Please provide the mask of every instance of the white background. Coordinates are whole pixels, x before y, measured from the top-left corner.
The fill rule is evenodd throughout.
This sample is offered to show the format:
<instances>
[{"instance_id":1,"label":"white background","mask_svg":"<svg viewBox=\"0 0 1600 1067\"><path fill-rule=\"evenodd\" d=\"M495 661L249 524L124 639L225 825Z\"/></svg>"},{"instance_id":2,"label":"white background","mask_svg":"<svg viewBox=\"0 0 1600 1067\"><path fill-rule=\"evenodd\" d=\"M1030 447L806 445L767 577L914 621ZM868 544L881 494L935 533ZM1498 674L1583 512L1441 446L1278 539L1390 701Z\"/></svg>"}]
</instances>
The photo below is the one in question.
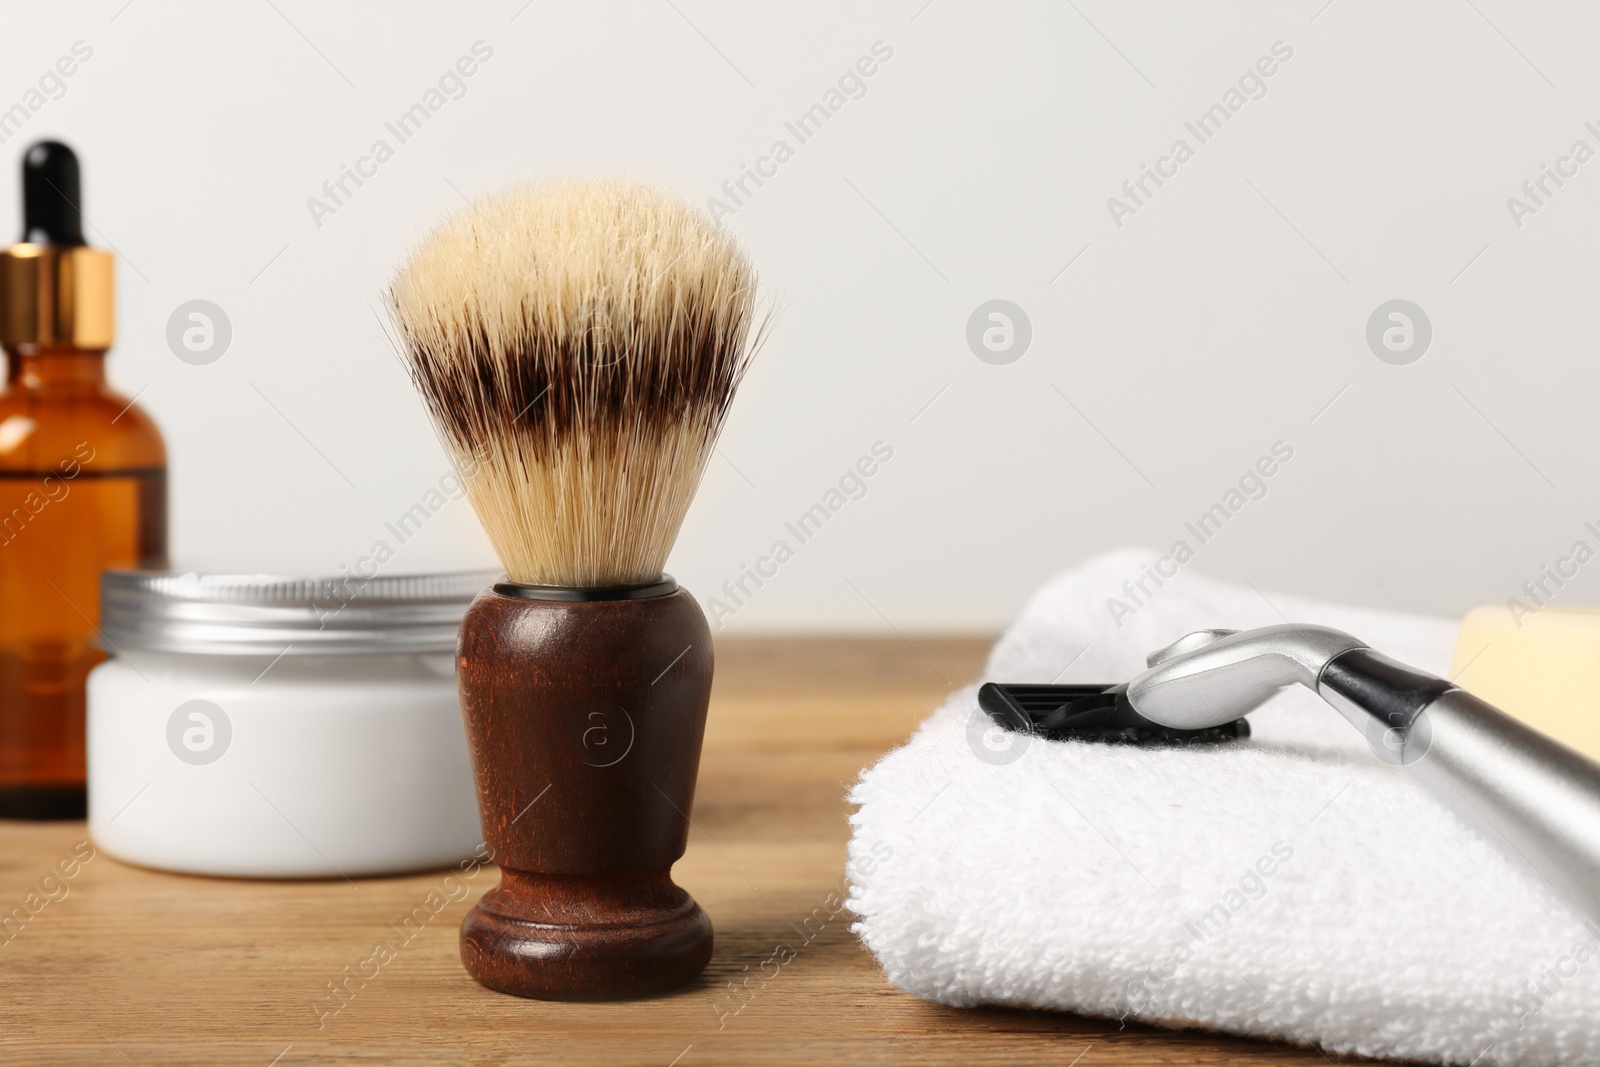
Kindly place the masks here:
<instances>
[{"instance_id":1,"label":"white background","mask_svg":"<svg viewBox=\"0 0 1600 1067\"><path fill-rule=\"evenodd\" d=\"M1002 625L1043 578L1091 553L1129 542L1165 547L1279 439L1295 456L1193 561L1196 570L1311 595L1449 614L1511 596L1599 520L1597 300L1600 159L1589 163L1518 229L1505 201L1560 156L1600 117L1600 13L1578 4L1511 5L1506 0L1148 5L961 2L743 4L705 0L432 4L110 1L77 5L7 2L0 10L0 109L12 105L79 39L94 55L0 150L0 234L18 231L16 165L28 141L58 135L81 151L94 241L120 250L120 335L110 374L158 418L172 453L175 563L203 569L335 572L356 562L449 468L373 311L394 265L428 227L471 197L535 176L625 174L657 181L702 202L759 155L879 40L894 56L727 222L749 248L783 313L743 392L669 568L704 598L755 560L878 439L895 457L728 624L730 628L989 629ZM477 40L494 55L338 212L315 226L306 200L357 158ZM397 552L391 574L493 561L467 504L454 503ZM1419 303L1434 324L1432 348L1408 367L1379 362L1363 337L1370 312L1394 297ZM215 301L232 319L232 348L209 367L181 363L164 340L172 309L194 297ZM1011 366L981 363L964 339L969 314L994 297L1017 302L1032 319L1032 347ZM1280 39L1294 54L1209 144L1183 130ZM1105 201L1182 136L1196 155L1119 229ZM1558 594L1576 605L1600 593L1598 561Z\"/></svg>"}]
</instances>

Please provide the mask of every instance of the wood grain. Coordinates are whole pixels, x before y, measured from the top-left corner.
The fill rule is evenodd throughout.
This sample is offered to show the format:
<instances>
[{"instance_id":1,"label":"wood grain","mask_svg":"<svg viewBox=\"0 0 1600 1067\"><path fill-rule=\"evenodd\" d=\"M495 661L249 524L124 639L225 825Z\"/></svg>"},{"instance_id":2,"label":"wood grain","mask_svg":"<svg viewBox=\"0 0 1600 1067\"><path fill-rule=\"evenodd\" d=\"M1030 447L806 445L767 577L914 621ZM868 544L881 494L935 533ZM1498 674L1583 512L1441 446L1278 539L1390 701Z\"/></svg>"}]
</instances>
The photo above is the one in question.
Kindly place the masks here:
<instances>
[{"instance_id":1,"label":"wood grain","mask_svg":"<svg viewBox=\"0 0 1600 1067\"><path fill-rule=\"evenodd\" d=\"M84 824L0 823L0 914L31 901L38 913L0 933L0 1062L8 1064L571 1064L960 1064L983 1063L1110 1065L1322 1064L1341 1061L1311 1049L1042 1012L949 1009L903 994L884 981L841 910L847 783L882 752L903 740L951 686L974 677L987 646L983 640L915 638L915 647L897 639L770 639L721 642L689 847L673 874L714 917L716 953L699 982L671 995L630 1003L578 1004L529 1001L490 992L468 978L457 956L457 929L469 905L497 880L493 868L345 882L258 883L173 875L130 867L101 854L84 863L73 854Z\"/></svg>"},{"instance_id":2,"label":"wood grain","mask_svg":"<svg viewBox=\"0 0 1600 1067\"><path fill-rule=\"evenodd\" d=\"M457 663L463 713L487 847L503 878L471 908L461 929L461 958L470 975L489 988L525 997L582 1001L634 998L675 990L698 977L713 955L713 930L706 914L668 874L686 848L713 673L712 638L699 604L681 587L666 595L568 602L505 595L517 587L497 586L480 594L462 620Z\"/></svg>"}]
</instances>

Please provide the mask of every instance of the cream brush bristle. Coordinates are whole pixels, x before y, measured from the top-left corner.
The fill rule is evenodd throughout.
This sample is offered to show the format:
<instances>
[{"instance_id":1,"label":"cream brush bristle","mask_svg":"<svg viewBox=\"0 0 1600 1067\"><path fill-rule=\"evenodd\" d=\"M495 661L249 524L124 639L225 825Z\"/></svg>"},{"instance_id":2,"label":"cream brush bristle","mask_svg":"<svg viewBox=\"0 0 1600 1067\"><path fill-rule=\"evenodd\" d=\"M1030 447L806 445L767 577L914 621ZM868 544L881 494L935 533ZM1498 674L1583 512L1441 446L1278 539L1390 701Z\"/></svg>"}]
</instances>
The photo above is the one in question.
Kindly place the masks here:
<instances>
[{"instance_id":1,"label":"cream brush bristle","mask_svg":"<svg viewBox=\"0 0 1600 1067\"><path fill-rule=\"evenodd\" d=\"M599 588L647 582L659 578L758 339L753 268L728 234L678 197L635 183L608 181L535 184L481 201L445 221L414 250L393 281L387 298L412 375L463 478L468 496L513 583Z\"/></svg>"}]
</instances>

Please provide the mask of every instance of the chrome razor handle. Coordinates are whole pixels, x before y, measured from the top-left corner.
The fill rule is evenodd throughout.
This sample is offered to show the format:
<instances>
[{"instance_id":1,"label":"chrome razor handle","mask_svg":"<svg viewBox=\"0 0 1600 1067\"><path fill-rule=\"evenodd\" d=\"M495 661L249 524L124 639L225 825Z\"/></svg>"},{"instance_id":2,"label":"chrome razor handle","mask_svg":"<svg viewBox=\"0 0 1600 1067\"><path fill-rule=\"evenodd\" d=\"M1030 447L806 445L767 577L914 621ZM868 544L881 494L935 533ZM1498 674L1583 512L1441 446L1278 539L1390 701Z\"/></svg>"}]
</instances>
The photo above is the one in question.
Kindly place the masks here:
<instances>
[{"instance_id":1,"label":"chrome razor handle","mask_svg":"<svg viewBox=\"0 0 1600 1067\"><path fill-rule=\"evenodd\" d=\"M1409 667L1372 650L1346 634L1328 628L1282 625L1247 631L1200 631L1150 656L1151 667L1128 684L1128 700L1141 715L1164 725L1196 729L1214 719L1227 722L1257 705L1283 685L1299 682L1314 690L1364 733L1380 758L1399 767L1511 859L1531 869L1589 918L1600 920L1600 764L1534 730L1447 681Z\"/></svg>"},{"instance_id":2,"label":"chrome razor handle","mask_svg":"<svg viewBox=\"0 0 1600 1067\"><path fill-rule=\"evenodd\" d=\"M1423 713L1406 743L1418 756L1404 765L1408 773L1509 857L1533 869L1589 918L1600 921L1600 765L1516 720L1462 689L1454 688L1438 697Z\"/></svg>"}]
</instances>

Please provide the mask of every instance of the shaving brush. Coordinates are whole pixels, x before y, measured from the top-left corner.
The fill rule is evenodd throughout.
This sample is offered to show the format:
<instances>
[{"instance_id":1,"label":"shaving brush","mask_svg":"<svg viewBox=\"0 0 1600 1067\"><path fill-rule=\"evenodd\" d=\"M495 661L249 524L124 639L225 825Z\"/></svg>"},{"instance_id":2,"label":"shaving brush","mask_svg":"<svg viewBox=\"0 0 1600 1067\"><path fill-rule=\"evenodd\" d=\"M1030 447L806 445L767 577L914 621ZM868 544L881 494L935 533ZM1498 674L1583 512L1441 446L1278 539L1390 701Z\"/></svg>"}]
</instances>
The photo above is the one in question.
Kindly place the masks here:
<instances>
[{"instance_id":1,"label":"shaving brush","mask_svg":"<svg viewBox=\"0 0 1600 1067\"><path fill-rule=\"evenodd\" d=\"M534 185L479 202L444 223L413 252L393 281L388 301L409 369L509 578L478 596L463 621L458 644L458 679L486 839L502 878L471 910L460 930L462 963L478 982L506 993L550 999L609 999L657 993L692 980L712 955L712 926L702 909L669 876L686 845L713 668L710 632L697 603L662 571L756 342L754 271L730 237L685 202L646 186L607 182Z\"/></svg>"}]
</instances>

